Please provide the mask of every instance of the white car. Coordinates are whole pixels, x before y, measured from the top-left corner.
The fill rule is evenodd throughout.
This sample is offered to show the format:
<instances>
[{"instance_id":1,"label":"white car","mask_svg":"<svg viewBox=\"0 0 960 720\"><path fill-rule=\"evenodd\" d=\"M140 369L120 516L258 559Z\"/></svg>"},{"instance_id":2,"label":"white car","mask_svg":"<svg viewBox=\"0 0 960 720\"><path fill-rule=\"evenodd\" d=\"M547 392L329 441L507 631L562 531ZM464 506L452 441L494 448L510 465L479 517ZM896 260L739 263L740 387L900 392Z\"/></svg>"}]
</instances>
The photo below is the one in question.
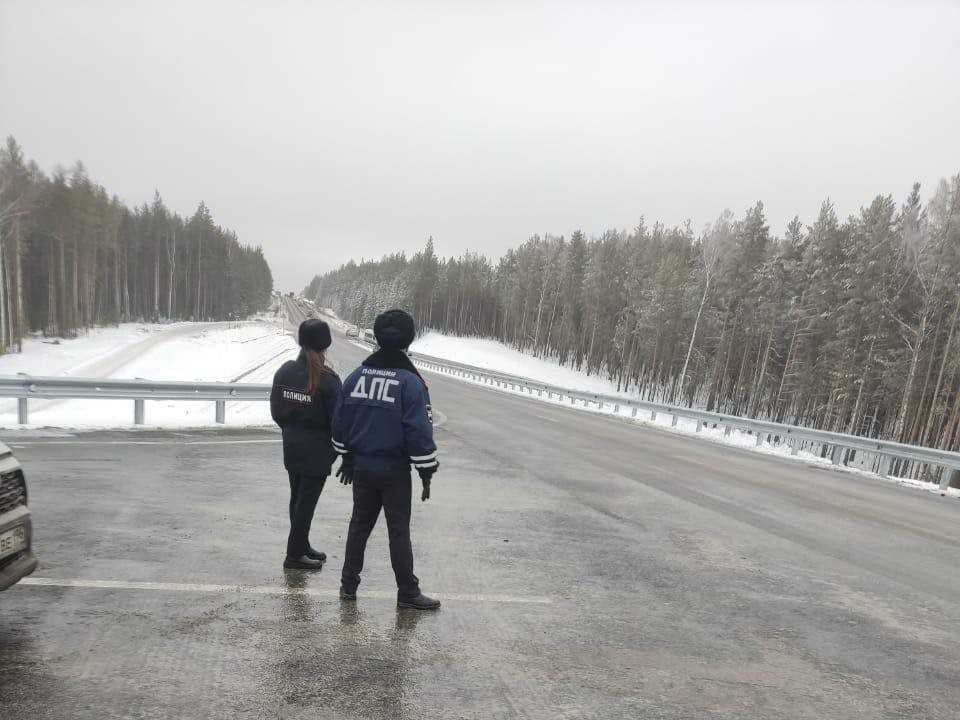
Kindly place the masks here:
<instances>
[{"instance_id":1,"label":"white car","mask_svg":"<svg viewBox=\"0 0 960 720\"><path fill-rule=\"evenodd\" d=\"M0 442L0 591L5 590L35 570L37 566L37 560L32 551L32 526L30 514L27 505L27 488L22 468L10 449L4 444Z\"/></svg>"}]
</instances>

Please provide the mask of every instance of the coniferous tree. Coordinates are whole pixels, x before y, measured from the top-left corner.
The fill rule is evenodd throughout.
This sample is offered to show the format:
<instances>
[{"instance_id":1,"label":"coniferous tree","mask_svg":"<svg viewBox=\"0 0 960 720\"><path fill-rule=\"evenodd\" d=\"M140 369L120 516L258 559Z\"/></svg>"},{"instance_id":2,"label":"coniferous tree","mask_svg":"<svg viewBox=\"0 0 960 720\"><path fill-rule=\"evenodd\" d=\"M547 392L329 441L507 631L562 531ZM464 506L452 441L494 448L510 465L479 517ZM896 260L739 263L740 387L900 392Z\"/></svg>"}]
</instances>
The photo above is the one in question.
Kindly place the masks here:
<instances>
[{"instance_id":1,"label":"coniferous tree","mask_svg":"<svg viewBox=\"0 0 960 720\"><path fill-rule=\"evenodd\" d=\"M12 137L0 151L0 353L18 347L23 336L31 331L70 336L92 325L134 320L191 319L224 319L245 316L266 308L272 291L272 275L260 248L243 246L233 233L216 225L203 202L188 223L167 208L158 191L150 203L131 209L91 180L84 165L78 162L68 171L58 168L48 177L34 163L25 161L21 148Z\"/></svg>"},{"instance_id":2,"label":"coniferous tree","mask_svg":"<svg viewBox=\"0 0 960 720\"><path fill-rule=\"evenodd\" d=\"M771 234L761 202L754 205L739 220L727 211L698 236L687 226L672 228L641 222L631 233L610 231L595 239L576 231L568 238L536 235L495 262L471 252L458 258L438 259L432 238L410 260L400 253L375 261L352 262L313 279L304 293L349 320L368 327L378 311L391 304L412 310L422 328L497 339L527 352L609 378L619 387L647 398L686 403L714 410L960 450L960 178L943 181L925 207L917 186L899 208L890 196L881 195L844 222L828 200L810 227L794 217L780 238Z\"/></svg>"}]
</instances>

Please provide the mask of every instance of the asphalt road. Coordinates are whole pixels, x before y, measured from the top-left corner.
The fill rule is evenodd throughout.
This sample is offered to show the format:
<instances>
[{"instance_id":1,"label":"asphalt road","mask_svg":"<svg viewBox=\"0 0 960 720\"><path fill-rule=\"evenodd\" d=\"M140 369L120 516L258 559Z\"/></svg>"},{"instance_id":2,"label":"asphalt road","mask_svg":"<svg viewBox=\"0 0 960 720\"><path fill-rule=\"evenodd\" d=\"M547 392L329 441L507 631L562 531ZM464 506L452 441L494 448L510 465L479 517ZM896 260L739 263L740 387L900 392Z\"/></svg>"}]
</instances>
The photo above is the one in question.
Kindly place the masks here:
<instances>
[{"instance_id":1,"label":"asphalt road","mask_svg":"<svg viewBox=\"0 0 960 720\"><path fill-rule=\"evenodd\" d=\"M374 533L356 609L335 598L350 500L348 491L331 480L320 500L312 541L330 555L328 567L316 576L282 572L287 485L274 432L104 433L70 437L8 437L28 474L41 566L32 582L0 595L0 718L892 718L955 719L960 712L959 505L951 499L676 435L427 374L434 403L445 418L437 433L442 462L430 502L415 506L413 529L417 567L424 589L445 599L439 614L397 610L383 524ZM338 336L331 357L342 372L358 362L364 352Z\"/></svg>"}]
</instances>

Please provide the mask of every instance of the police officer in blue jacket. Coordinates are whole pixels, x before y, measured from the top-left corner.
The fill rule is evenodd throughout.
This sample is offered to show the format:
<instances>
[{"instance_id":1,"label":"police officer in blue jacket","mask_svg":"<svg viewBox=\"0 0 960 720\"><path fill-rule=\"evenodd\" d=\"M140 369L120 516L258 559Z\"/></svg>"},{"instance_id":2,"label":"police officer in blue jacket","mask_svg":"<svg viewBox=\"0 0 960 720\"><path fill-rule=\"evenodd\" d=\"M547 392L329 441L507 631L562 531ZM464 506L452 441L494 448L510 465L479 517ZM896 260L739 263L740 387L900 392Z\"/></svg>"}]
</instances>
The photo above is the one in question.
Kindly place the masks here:
<instances>
[{"instance_id":1,"label":"police officer in blue jacket","mask_svg":"<svg viewBox=\"0 0 960 720\"><path fill-rule=\"evenodd\" d=\"M339 596L345 600L355 600L368 538L383 507L388 529L391 560L398 588L398 606L424 610L439 609L440 602L422 594L414 572L410 528L412 486L410 466L415 467L423 482L422 500L428 499L431 479L439 466L433 432L430 400L426 384L405 352L414 339L415 329L413 318L403 310L390 310L376 317L374 332L379 348L345 379L334 420L332 443L335 449L343 458L338 475L344 484L352 484L354 505L349 527Z\"/></svg>"}]
</instances>

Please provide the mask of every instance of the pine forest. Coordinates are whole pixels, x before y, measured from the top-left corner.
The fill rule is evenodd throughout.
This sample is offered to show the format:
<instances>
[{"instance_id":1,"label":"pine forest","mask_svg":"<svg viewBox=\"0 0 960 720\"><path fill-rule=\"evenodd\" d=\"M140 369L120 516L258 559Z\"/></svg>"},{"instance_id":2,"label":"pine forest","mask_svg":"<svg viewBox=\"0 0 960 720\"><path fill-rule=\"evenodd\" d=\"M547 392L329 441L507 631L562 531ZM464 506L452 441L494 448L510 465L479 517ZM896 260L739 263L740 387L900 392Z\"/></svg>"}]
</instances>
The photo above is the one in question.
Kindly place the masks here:
<instances>
[{"instance_id":1,"label":"pine forest","mask_svg":"<svg viewBox=\"0 0 960 720\"><path fill-rule=\"evenodd\" d=\"M960 446L960 175L942 182L925 202L917 185L899 201L882 194L845 220L827 200L809 225L794 217L780 237L772 234L760 202L738 217L726 211L702 231L641 221L630 232L610 230L601 235L535 236L494 262L473 252L445 260L436 256L432 239L416 255L393 254L376 261L352 262L313 279L304 294L365 328L378 311L391 305L411 310L422 328L497 339L520 350L611 379L620 388L654 401L681 403L717 411L955 450Z\"/></svg>"},{"instance_id":2,"label":"pine forest","mask_svg":"<svg viewBox=\"0 0 960 720\"><path fill-rule=\"evenodd\" d=\"M68 172L57 168L50 177L25 157L17 142L11 137L0 151L0 352L18 349L25 334L33 332L69 337L90 326L128 321L213 320L240 318L265 308L269 301L273 283L270 270L260 248L242 245L234 233L217 225L203 202L188 220L167 209L158 192L150 203L132 209L90 179L79 161Z\"/></svg>"}]
</instances>

